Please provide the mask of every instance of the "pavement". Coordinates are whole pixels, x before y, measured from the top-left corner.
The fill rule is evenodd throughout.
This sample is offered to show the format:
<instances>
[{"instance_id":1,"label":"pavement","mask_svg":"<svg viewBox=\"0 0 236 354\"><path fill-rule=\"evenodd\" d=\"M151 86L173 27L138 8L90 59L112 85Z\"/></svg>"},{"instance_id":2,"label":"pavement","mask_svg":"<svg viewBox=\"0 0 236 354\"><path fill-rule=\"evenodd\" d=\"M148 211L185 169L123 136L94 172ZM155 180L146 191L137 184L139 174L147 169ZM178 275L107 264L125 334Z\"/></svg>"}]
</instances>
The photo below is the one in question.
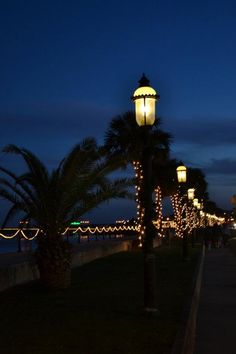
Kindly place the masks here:
<instances>
[{"instance_id":1,"label":"pavement","mask_svg":"<svg viewBox=\"0 0 236 354\"><path fill-rule=\"evenodd\" d=\"M199 306L198 313L196 333L195 354L236 354L236 257L233 256L228 248L219 248L206 252Z\"/></svg>"}]
</instances>

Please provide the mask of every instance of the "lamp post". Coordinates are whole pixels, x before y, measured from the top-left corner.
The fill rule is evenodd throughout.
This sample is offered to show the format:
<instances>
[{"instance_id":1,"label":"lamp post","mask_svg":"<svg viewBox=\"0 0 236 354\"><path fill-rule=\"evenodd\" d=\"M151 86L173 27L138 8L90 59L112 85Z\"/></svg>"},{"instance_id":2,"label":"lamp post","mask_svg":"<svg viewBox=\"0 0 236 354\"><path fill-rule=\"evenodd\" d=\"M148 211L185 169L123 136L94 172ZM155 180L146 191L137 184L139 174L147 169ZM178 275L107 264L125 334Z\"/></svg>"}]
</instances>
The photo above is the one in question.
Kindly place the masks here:
<instances>
[{"instance_id":1,"label":"lamp post","mask_svg":"<svg viewBox=\"0 0 236 354\"><path fill-rule=\"evenodd\" d=\"M181 187L182 183L186 183L187 179L187 168L183 165L181 165L177 167L177 170L176 168L178 182Z\"/></svg>"},{"instance_id":2,"label":"lamp post","mask_svg":"<svg viewBox=\"0 0 236 354\"><path fill-rule=\"evenodd\" d=\"M136 121L142 131L142 151L141 162L143 173L141 198L142 198L141 204L144 212L143 221L143 244L144 266L144 308L146 312L154 313L157 312L156 299L156 281L155 260L155 256L153 250L153 240L155 236L155 229L152 220L152 207L153 203L152 196L152 185L151 181L152 169L152 153L150 145L150 132L155 121L155 103L159 98L159 96L153 88L149 85L149 81L144 74L139 81L139 86L135 91L132 98L135 104L135 109Z\"/></svg>"},{"instance_id":3,"label":"lamp post","mask_svg":"<svg viewBox=\"0 0 236 354\"><path fill-rule=\"evenodd\" d=\"M187 236L186 223L187 209L186 211L187 205L187 200L186 202L184 187L183 187L187 180L187 168L183 165L179 165L176 170L177 174L177 177L179 185L179 191L182 204L181 206L182 210L181 216L183 221L185 218L185 221L183 231L183 244L182 242L183 250L182 256L184 261L188 259L188 243Z\"/></svg>"},{"instance_id":4,"label":"lamp post","mask_svg":"<svg viewBox=\"0 0 236 354\"><path fill-rule=\"evenodd\" d=\"M188 188L188 199L189 201L193 201L194 199L195 189L194 188L190 188L189 190Z\"/></svg>"},{"instance_id":5,"label":"lamp post","mask_svg":"<svg viewBox=\"0 0 236 354\"><path fill-rule=\"evenodd\" d=\"M195 207L197 207L198 203L198 198L194 198L193 201L194 208Z\"/></svg>"}]
</instances>

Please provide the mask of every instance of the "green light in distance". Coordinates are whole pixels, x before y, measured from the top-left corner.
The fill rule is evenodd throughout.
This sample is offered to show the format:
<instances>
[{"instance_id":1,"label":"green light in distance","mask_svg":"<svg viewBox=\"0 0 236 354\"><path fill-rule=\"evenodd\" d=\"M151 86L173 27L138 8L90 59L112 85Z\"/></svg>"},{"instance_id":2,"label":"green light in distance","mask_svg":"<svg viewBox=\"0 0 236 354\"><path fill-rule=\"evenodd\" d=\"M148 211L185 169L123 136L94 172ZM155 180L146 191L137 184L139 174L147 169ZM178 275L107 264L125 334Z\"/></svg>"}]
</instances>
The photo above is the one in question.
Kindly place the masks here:
<instances>
[{"instance_id":1,"label":"green light in distance","mask_svg":"<svg viewBox=\"0 0 236 354\"><path fill-rule=\"evenodd\" d=\"M79 221L74 221L69 224L72 226L78 226L82 223Z\"/></svg>"}]
</instances>

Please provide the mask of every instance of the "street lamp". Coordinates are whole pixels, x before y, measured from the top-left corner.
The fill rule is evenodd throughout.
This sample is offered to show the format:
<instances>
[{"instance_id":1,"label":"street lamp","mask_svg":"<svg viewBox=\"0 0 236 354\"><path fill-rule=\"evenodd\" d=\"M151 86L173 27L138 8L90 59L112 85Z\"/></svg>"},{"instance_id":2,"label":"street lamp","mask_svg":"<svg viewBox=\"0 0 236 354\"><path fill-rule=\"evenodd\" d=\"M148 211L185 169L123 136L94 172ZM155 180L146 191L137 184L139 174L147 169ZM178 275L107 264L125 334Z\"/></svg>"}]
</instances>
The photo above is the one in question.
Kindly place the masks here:
<instances>
[{"instance_id":1,"label":"street lamp","mask_svg":"<svg viewBox=\"0 0 236 354\"><path fill-rule=\"evenodd\" d=\"M194 200L194 197L195 189L191 188L189 189L188 190L188 198L190 201Z\"/></svg>"},{"instance_id":2,"label":"street lamp","mask_svg":"<svg viewBox=\"0 0 236 354\"><path fill-rule=\"evenodd\" d=\"M182 205L180 205L181 209L181 215L183 227L183 233L182 252L183 259L184 261L188 259L188 249L187 230L187 219L186 221L187 215L187 207L188 207L184 189L183 186L185 182L186 184L187 178L187 168L182 164L176 168L178 183L179 181L179 190L180 200Z\"/></svg>"},{"instance_id":3,"label":"street lamp","mask_svg":"<svg viewBox=\"0 0 236 354\"><path fill-rule=\"evenodd\" d=\"M186 183L187 177L187 168L183 165L179 165L181 166L178 166L176 170L177 174L177 178L179 183Z\"/></svg>"},{"instance_id":4,"label":"street lamp","mask_svg":"<svg viewBox=\"0 0 236 354\"><path fill-rule=\"evenodd\" d=\"M150 144L150 132L155 121L155 103L159 98L159 96L154 89L150 87L150 83L144 74L139 81L139 86L135 91L132 98L135 104L135 109L136 121L142 131L142 149L141 164L143 172L142 184L141 203L143 211L143 243L144 265L144 308L146 312L155 313L157 312L156 301L156 279L155 256L153 250L153 240L155 236L155 229L152 220L152 208L153 204L152 195L152 185L151 181L152 169L152 152Z\"/></svg>"},{"instance_id":5,"label":"street lamp","mask_svg":"<svg viewBox=\"0 0 236 354\"><path fill-rule=\"evenodd\" d=\"M201 203L197 203L197 209L200 210L201 210L202 206Z\"/></svg>"},{"instance_id":6,"label":"street lamp","mask_svg":"<svg viewBox=\"0 0 236 354\"><path fill-rule=\"evenodd\" d=\"M135 105L135 109L136 121L139 126L151 126L154 124L155 120L155 103L159 98L159 96L153 88L149 85L150 81L148 80L144 74L143 75L142 77L139 81L139 86L135 91L132 97L133 102L134 101Z\"/></svg>"},{"instance_id":7,"label":"street lamp","mask_svg":"<svg viewBox=\"0 0 236 354\"><path fill-rule=\"evenodd\" d=\"M198 205L198 198L194 198L193 201L194 208L195 207L199 206Z\"/></svg>"}]
</instances>

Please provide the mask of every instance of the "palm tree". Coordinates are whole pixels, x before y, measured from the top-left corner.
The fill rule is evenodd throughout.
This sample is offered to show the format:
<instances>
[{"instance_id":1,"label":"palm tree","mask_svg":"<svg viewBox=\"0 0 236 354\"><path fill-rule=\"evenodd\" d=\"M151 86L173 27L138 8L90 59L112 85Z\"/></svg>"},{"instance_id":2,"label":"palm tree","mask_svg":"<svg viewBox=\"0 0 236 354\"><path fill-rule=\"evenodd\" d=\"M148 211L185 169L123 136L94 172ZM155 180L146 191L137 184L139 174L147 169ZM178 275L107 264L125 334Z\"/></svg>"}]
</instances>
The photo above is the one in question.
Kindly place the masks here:
<instances>
[{"instance_id":1,"label":"palm tree","mask_svg":"<svg viewBox=\"0 0 236 354\"><path fill-rule=\"evenodd\" d=\"M134 161L140 161L143 149L142 143L143 139L142 135L143 135L142 129L137 125L135 116L135 112L127 112L122 115L120 115L112 119L107 130L105 134L105 148L109 157L114 156L120 156L120 166L125 167L130 164ZM157 159L161 160L168 157L171 137L170 134L163 131L159 128L160 124L160 119L156 119L151 131L150 138L150 143L152 151L152 155Z\"/></svg>"},{"instance_id":2,"label":"palm tree","mask_svg":"<svg viewBox=\"0 0 236 354\"><path fill-rule=\"evenodd\" d=\"M103 202L113 198L123 198L129 196L126 188L129 184L128 179L118 179L111 182L107 176L113 168L110 163L102 158L100 149L93 138L87 138L81 143L75 146L71 151L60 163L58 167L50 172L42 162L29 150L12 145L6 146L3 151L21 156L25 162L27 167L26 173L18 175L4 167L0 167L2 174L0 181L0 195L10 202L11 206L5 218L4 225L17 213L23 212L24 219L31 220L42 230L38 240L38 246L36 257L42 282L48 287L66 288L70 283L71 250L67 242L63 240L62 233L72 220L80 217Z\"/></svg>"},{"instance_id":3,"label":"palm tree","mask_svg":"<svg viewBox=\"0 0 236 354\"><path fill-rule=\"evenodd\" d=\"M134 112L127 112L114 118L113 118L105 134L105 142L104 147L109 159L114 156L119 157L119 167L125 168L132 163L135 170L136 180L136 198L139 223L142 224L142 200L140 184L141 186L141 171L142 167L140 163L142 158L143 144L143 132L137 124ZM165 132L159 128L160 124L160 119L156 119L153 127L150 133L150 147L153 157L152 161L153 167L153 190L157 189L160 180L157 177L161 166L165 166L169 158L169 149L171 137L170 134Z\"/></svg>"},{"instance_id":4,"label":"palm tree","mask_svg":"<svg viewBox=\"0 0 236 354\"><path fill-rule=\"evenodd\" d=\"M141 128L137 125L134 112L128 112L115 118L111 122L105 136L105 149L109 157L116 156L120 156L120 167L125 167L132 162L135 171L136 183L137 218L139 226L139 246L142 247L144 258L144 303L145 311L153 310L156 306L155 295L155 258L153 254L153 241L156 231L151 221L152 207L152 190L150 179L153 177L147 173L154 161L154 156L156 162L164 160L168 158L169 152L170 135L159 129L160 121L158 118L150 131L148 133L148 145L145 138L146 129ZM162 218L161 209L156 208L156 212L160 215L158 222ZM161 198L160 192L157 196Z\"/></svg>"},{"instance_id":5,"label":"palm tree","mask_svg":"<svg viewBox=\"0 0 236 354\"><path fill-rule=\"evenodd\" d=\"M154 219L156 220L156 228L158 225L158 232L160 236L164 236L164 230L162 227L163 216L162 211L162 198L171 196L177 189L177 185L175 180L176 170L176 160L168 158L168 156L155 156L153 160L152 171L152 187L155 193L155 198L156 202Z\"/></svg>"}]
</instances>

